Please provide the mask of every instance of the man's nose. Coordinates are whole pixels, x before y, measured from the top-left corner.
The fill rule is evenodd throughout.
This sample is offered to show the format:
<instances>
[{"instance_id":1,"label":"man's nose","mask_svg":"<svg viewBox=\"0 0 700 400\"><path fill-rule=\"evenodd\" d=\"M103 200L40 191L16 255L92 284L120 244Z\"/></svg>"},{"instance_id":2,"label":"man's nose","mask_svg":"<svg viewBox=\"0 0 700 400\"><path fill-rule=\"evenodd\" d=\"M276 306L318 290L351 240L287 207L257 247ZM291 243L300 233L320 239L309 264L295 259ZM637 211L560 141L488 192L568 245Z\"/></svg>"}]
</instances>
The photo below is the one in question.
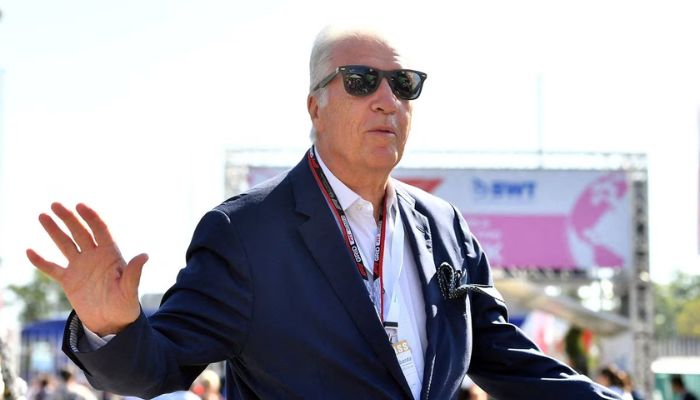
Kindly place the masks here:
<instances>
[{"instance_id":1,"label":"man's nose","mask_svg":"<svg viewBox=\"0 0 700 400\"><path fill-rule=\"evenodd\" d=\"M396 112L400 106L400 101L393 92L390 86L387 78L383 78L380 83L378 88L372 95L372 110L389 114Z\"/></svg>"}]
</instances>

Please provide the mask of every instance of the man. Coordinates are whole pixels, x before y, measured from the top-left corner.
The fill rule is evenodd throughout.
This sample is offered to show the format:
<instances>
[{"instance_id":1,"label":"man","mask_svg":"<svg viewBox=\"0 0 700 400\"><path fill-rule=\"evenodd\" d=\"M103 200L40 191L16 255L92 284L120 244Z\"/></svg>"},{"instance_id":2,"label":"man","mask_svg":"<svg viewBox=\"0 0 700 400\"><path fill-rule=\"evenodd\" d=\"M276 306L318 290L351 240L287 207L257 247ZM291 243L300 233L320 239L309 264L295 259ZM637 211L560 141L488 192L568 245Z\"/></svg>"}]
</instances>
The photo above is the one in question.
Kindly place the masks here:
<instances>
[{"instance_id":1,"label":"man","mask_svg":"<svg viewBox=\"0 0 700 400\"><path fill-rule=\"evenodd\" d=\"M690 393L686 388L682 376L678 375L673 375L671 378L671 383L672 391L677 398L681 400L696 400L699 398L692 393Z\"/></svg>"},{"instance_id":2,"label":"man","mask_svg":"<svg viewBox=\"0 0 700 400\"><path fill-rule=\"evenodd\" d=\"M59 370L59 374L60 382L58 387L52 395L53 398L63 400L96 400L96 397L89 388L77 382L74 372L69 367L64 367Z\"/></svg>"},{"instance_id":3,"label":"man","mask_svg":"<svg viewBox=\"0 0 700 400\"><path fill-rule=\"evenodd\" d=\"M140 311L137 296L138 279L147 256L142 254L125 263L101 218L82 203L75 208L90 230L67 208L55 203L51 209L68 226L71 236L61 231L49 215L41 214L40 221L70 263L65 269L28 250L30 262L61 283L76 312L69 320L64 349L98 388L147 397L188 386L208 363L227 360L227 399L327 399L454 399L466 372L494 398L581 399L620 398L543 354L515 327L507 323L506 309L492 285L488 262L458 211L444 201L388 177L402 156L410 128L413 101L419 96L427 74L405 69L397 50L381 37L370 32L324 30L317 39L311 54L311 84L307 104L313 127L314 146L291 171L221 205L202 217L187 253L187 265L164 297L159 311L147 319Z\"/></svg>"}]
</instances>

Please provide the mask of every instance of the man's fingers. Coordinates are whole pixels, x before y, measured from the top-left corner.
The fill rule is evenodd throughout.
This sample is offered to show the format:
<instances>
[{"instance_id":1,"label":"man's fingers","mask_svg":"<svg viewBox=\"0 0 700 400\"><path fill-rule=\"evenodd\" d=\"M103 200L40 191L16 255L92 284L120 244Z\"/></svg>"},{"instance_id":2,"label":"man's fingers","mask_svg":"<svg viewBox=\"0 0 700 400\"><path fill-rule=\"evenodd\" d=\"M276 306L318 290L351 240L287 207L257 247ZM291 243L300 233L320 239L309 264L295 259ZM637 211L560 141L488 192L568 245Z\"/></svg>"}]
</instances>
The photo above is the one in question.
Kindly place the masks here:
<instances>
[{"instance_id":1,"label":"man's fingers","mask_svg":"<svg viewBox=\"0 0 700 400\"><path fill-rule=\"evenodd\" d=\"M34 266L54 280L60 283L62 277L65 269L58 265L52 262L48 261L42 257L32 249L27 249L26 253L29 260Z\"/></svg>"},{"instance_id":2,"label":"man's fingers","mask_svg":"<svg viewBox=\"0 0 700 400\"><path fill-rule=\"evenodd\" d=\"M72 238L65 233L48 214L40 214L39 221L47 233L65 257L70 260L79 253L78 249Z\"/></svg>"},{"instance_id":3,"label":"man's fingers","mask_svg":"<svg viewBox=\"0 0 700 400\"><path fill-rule=\"evenodd\" d=\"M64 223L71 233L78 246L83 250L87 250L96 247L95 241L90 233L73 212L68 209L61 204L56 202L51 205L52 210Z\"/></svg>"},{"instance_id":4,"label":"man's fingers","mask_svg":"<svg viewBox=\"0 0 700 400\"><path fill-rule=\"evenodd\" d=\"M129 292L138 292L138 288L143 267L148 260L148 254L143 253L136 256L129 261L124 271L123 279L126 285L125 289Z\"/></svg>"},{"instance_id":5,"label":"man's fingers","mask_svg":"<svg viewBox=\"0 0 700 400\"><path fill-rule=\"evenodd\" d=\"M76 207L78 214L85 220L92 231L94 238L98 245L110 245L114 243L113 239L106 224L94 210L83 203L79 203Z\"/></svg>"}]
</instances>

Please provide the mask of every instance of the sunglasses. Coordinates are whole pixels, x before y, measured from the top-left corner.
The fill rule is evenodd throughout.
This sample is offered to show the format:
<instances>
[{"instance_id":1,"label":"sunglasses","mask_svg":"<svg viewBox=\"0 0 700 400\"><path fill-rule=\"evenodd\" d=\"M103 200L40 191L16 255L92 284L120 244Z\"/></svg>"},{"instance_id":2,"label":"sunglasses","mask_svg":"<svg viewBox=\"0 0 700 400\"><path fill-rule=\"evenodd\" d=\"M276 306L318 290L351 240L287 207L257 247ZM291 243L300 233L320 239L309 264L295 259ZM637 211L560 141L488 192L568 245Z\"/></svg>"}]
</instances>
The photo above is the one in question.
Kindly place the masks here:
<instances>
[{"instance_id":1,"label":"sunglasses","mask_svg":"<svg viewBox=\"0 0 700 400\"><path fill-rule=\"evenodd\" d=\"M405 100L414 100L418 98L422 90L423 83L427 78L427 74L422 72L406 69L401 69L389 71L385 71L370 67L361 65L348 65L337 67L335 71L326 77L312 89L312 92L324 87L328 85L338 73L342 74L345 91L352 96L367 96L375 92L381 83L382 78L386 78L393 93L399 98Z\"/></svg>"}]
</instances>

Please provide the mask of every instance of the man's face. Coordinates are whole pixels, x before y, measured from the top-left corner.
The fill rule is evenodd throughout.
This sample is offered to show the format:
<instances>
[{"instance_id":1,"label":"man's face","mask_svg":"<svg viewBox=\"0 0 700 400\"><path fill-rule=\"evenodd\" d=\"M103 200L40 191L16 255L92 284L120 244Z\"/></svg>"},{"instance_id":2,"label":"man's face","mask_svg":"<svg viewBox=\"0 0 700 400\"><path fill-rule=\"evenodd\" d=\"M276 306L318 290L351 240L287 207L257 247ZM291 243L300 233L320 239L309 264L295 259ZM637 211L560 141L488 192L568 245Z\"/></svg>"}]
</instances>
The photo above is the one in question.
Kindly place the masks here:
<instances>
[{"instance_id":1,"label":"man's face","mask_svg":"<svg viewBox=\"0 0 700 400\"><path fill-rule=\"evenodd\" d=\"M681 387L678 385L674 383L672 383L672 392L675 393L681 393L682 391Z\"/></svg>"},{"instance_id":2,"label":"man's face","mask_svg":"<svg viewBox=\"0 0 700 400\"><path fill-rule=\"evenodd\" d=\"M387 80L383 79L377 90L370 95L362 97L350 96L344 89L342 75L338 74L327 86L327 103L321 107L313 95L309 101L309 110L317 135L316 145L324 160L337 173L342 173L338 168L359 173L388 173L401 159L410 128L412 107L410 101L397 98L392 92ZM392 70L401 68L396 52L386 45L370 38L352 38L337 43L331 54L330 62L332 67L347 65L364 65L383 70Z\"/></svg>"}]
</instances>

